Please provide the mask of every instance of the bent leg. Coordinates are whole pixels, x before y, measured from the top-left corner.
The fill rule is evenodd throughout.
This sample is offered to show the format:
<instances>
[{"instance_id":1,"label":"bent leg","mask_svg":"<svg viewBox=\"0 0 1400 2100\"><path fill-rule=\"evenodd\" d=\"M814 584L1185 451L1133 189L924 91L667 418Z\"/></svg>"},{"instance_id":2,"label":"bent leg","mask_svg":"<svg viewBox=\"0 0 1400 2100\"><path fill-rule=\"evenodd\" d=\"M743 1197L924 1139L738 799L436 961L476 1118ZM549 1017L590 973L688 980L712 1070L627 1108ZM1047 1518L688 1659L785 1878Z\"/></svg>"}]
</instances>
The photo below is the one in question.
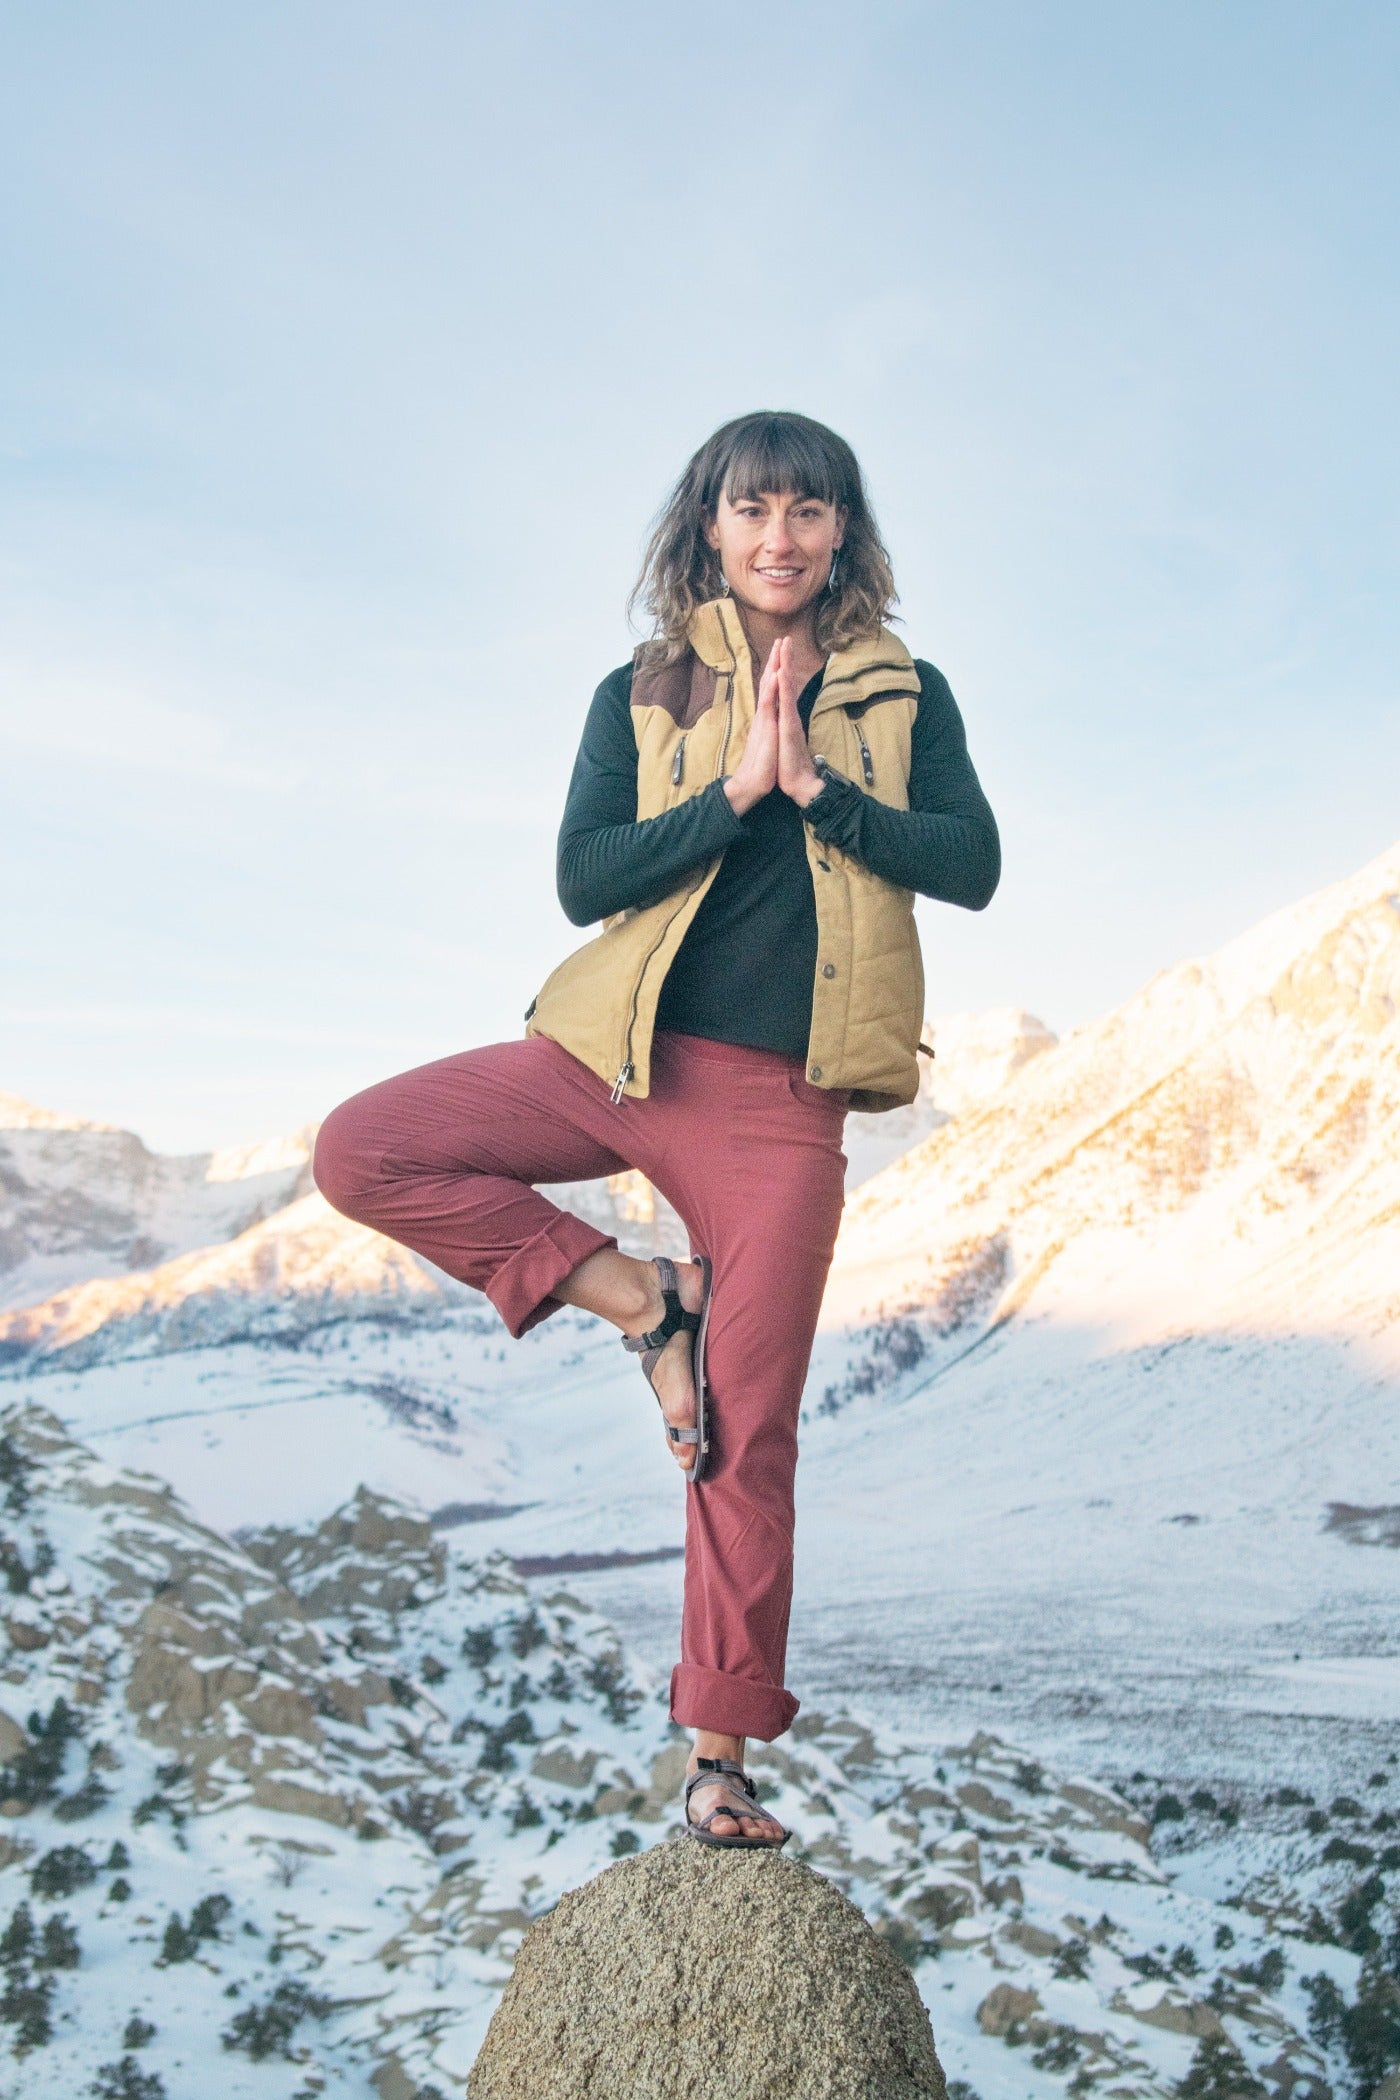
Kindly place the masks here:
<instances>
[{"instance_id":1,"label":"bent leg","mask_svg":"<svg viewBox=\"0 0 1400 2100\"><path fill-rule=\"evenodd\" d=\"M595 1179L628 1165L610 1145L608 1089L589 1070L547 1038L533 1037L451 1056L408 1071L355 1095L331 1112L317 1136L312 1170L319 1190L336 1209L411 1248L454 1277L485 1292L517 1337L559 1308L553 1289L583 1261L617 1240L552 1204L531 1183Z\"/></svg>"}]
</instances>

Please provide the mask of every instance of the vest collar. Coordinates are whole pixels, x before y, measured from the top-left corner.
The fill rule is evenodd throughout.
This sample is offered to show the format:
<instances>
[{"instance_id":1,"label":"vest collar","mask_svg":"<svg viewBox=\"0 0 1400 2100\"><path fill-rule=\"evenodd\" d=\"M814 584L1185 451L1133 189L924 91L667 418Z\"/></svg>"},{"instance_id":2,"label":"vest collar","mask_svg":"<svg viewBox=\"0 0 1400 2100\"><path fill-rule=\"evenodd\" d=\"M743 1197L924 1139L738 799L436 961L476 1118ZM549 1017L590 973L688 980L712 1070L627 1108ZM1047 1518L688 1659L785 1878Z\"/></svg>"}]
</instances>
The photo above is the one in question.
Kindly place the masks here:
<instances>
[{"instance_id":1,"label":"vest collar","mask_svg":"<svg viewBox=\"0 0 1400 2100\"><path fill-rule=\"evenodd\" d=\"M863 639L830 655L812 713L814 718L829 709L871 700L878 694L905 693L917 696L921 689L911 654L899 638L883 626L876 636ZM696 655L714 671L733 675L751 669L752 657L737 608L731 596L713 598L697 607L690 620L689 641Z\"/></svg>"}]
</instances>

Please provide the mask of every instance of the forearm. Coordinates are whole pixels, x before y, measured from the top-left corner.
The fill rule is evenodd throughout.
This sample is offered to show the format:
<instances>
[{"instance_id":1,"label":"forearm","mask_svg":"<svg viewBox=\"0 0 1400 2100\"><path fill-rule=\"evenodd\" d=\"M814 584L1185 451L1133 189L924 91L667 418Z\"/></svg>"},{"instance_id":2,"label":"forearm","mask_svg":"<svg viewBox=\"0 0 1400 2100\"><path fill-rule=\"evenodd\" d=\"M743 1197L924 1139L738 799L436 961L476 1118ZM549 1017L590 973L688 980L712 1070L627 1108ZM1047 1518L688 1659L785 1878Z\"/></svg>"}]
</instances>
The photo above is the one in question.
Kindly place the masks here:
<instances>
[{"instance_id":1,"label":"forearm","mask_svg":"<svg viewBox=\"0 0 1400 2100\"><path fill-rule=\"evenodd\" d=\"M818 839L832 844L884 880L926 896L974 910L983 909L995 891L1000 873L1000 842L990 807L967 811L900 810L883 804L837 773L828 770L824 788L804 813Z\"/></svg>"},{"instance_id":2,"label":"forearm","mask_svg":"<svg viewBox=\"0 0 1400 2100\"><path fill-rule=\"evenodd\" d=\"M654 817L634 821L590 822L580 813L571 821L568 812L558 841L557 884L560 903L571 922L582 927L626 909L640 908L672 893L694 869L720 854L739 834L742 825L727 799L722 781L714 781L698 795Z\"/></svg>"}]
</instances>

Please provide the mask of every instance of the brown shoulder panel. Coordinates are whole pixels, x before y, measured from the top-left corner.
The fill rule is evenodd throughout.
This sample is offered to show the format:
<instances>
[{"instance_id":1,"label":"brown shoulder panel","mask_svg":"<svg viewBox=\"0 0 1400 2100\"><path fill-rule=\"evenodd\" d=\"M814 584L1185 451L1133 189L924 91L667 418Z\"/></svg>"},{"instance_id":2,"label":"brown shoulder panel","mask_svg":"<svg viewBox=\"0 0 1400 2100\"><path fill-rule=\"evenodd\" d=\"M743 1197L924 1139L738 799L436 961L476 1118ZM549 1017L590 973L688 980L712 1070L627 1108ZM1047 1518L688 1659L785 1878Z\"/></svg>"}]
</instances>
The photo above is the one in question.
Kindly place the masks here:
<instances>
[{"instance_id":1,"label":"brown shoulder panel","mask_svg":"<svg viewBox=\"0 0 1400 2100\"><path fill-rule=\"evenodd\" d=\"M691 651L671 665L638 667L634 671L630 703L632 707L658 706L664 709L679 727L688 728L713 705L718 674Z\"/></svg>"}]
</instances>

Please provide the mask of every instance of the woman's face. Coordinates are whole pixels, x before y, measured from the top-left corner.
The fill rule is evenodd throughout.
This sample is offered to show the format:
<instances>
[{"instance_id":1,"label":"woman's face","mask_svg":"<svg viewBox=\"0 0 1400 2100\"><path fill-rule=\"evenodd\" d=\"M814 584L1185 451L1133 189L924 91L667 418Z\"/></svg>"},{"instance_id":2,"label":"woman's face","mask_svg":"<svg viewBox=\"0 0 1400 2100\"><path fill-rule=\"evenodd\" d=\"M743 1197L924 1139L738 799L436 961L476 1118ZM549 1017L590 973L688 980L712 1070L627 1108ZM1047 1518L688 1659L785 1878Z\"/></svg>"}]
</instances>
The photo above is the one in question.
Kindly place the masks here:
<instances>
[{"instance_id":1,"label":"woman's face","mask_svg":"<svg viewBox=\"0 0 1400 2100\"><path fill-rule=\"evenodd\" d=\"M709 546L718 550L732 594L744 605L769 616L790 617L812 604L827 584L834 555L843 538L847 514L842 507L815 498L788 494L765 494L733 501L722 493L714 518L705 527Z\"/></svg>"}]
</instances>

